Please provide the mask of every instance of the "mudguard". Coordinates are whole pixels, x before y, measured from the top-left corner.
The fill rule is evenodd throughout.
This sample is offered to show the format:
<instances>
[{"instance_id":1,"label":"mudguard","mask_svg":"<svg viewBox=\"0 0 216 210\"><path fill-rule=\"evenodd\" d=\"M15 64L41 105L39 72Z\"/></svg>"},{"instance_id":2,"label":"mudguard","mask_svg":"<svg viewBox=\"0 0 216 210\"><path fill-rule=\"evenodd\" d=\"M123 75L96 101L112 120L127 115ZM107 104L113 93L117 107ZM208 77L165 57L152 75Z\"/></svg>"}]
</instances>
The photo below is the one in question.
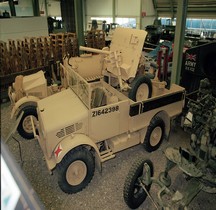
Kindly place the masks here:
<instances>
[{"instance_id":1,"label":"mudguard","mask_svg":"<svg viewBox=\"0 0 216 210\"><path fill-rule=\"evenodd\" d=\"M95 149L95 157L96 165L97 165L100 172L102 168L101 163L100 153L96 144L87 136L83 134L75 134L73 135L68 136L59 143L56 147L54 151L54 155L56 162L57 163L61 162L62 158L71 150L79 146L89 146Z\"/></svg>"},{"instance_id":2,"label":"mudguard","mask_svg":"<svg viewBox=\"0 0 216 210\"><path fill-rule=\"evenodd\" d=\"M12 109L11 116L11 120L18 112L18 111L22 109L23 107L31 105L36 106L38 100L39 102L40 98L33 96L25 96L15 103Z\"/></svg>"},{"instance_id":3,"label":"mudguard","mask_svg":"<svg viewBox=\"0 0 216 210\"><path fill-rule=\"evenodd\" d=\"M161 111L157 113L151 118L153 119L155 117L159 117L164 121L165 125L165 139L169 139L170 129L171 124L170 120L171 120L167 112L165 111ZM142 135L141 140L142 138L141 143L145 142L144 141L144 140L146 133L148 127L146 127L146 128L142 134L140 135Z\"/></svg>"},{"instance_id":4,"label":"mudguard","mask_svg":"<svg viewBox=\"0 0 216 210\"><path fill-rule=\"evenodd\" d=\"M157 116L161 118L162 118L163 122L164 120L165 126L165 137L168 141L170 133L171 122L171 119L167 112L165 111L161 111L159 112L154 116Z\"/></svg>"}]
</instances>

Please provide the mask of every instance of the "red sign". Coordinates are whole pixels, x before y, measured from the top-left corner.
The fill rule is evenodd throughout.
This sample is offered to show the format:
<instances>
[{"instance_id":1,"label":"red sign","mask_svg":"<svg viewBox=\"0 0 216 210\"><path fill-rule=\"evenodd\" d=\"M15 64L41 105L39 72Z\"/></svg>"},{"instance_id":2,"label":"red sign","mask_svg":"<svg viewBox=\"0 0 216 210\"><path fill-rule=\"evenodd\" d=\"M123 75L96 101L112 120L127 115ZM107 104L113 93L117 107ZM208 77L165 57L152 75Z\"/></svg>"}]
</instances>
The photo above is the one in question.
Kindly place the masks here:
<instances>
[{"instance_id":1,"label":"red sign","mask_svg":"<svg viewBox=\"0 0 216 210\"><path fill-rule=\"evenodd\" d=\"M145 17L146 16L146 12L143 11L141 14L142 17Z\"/></svg>"}]
</instances>

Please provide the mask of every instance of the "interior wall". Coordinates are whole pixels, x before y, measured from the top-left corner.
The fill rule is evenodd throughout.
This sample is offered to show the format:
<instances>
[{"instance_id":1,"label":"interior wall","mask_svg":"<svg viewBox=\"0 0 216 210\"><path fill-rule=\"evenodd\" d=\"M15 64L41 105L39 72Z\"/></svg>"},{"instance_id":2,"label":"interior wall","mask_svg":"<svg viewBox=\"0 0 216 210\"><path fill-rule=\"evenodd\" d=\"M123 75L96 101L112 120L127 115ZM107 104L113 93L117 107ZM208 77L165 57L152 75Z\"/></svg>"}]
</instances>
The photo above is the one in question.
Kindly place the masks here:
<instances>
[{"instance_id":1,"label":"interior wall","mask_svg":"<svg viewBox=\"0 0 216 210\"><path fill-rule=\"evenodd\" d=\"M98 0L84 0L84 9L85 21L86 25L85 23L84 27L86 31L88 28L88 26L86 24L91 21L91 17L112 17L113 13L112 14L113 0L108 0L104 1Z\"/></svg>"},{"instance_id":2,"label":"interior wall","mask_svg":"<svg viewBox=\"0 0 216 210\"><path fill-rule=\"evenodd\" d=\"M142 0L141 17L141 29L146 29L144 28L148 25L152 25L154 22L156 15L153 4L153 1L151 0Z\"/></svg>"},{"instance_id":3,"label":"interior wall","mask_svg":"<svg viewBox=\"0 0 216 210\"><path fill-rule=\"evenodd\" d=\"M7 42L9 38L10 39L15 39L13 40L20 39L24 40L24 37L31 37L44 36L48 36L48 32L47 19L46 17L22 17L24 18L18 17L14 17L16 18L10 18L0 19L0 40Z\"/></svg>"},{"instance_id":4,"label":"interior wall","mask_svg":"<svg viewBox=\"0 0 216 210\"><path fill-rule=\"evenodd\" d=\"M85 0L86 8L86 22L90 21L90 18L93 17L110 17L112 18L115 14L115 17L121 17L136 18L136 20L139 28L140 19L140 15L139 17L140 11L140 0L132 0L134 1L128 0L108 0L104 1L98 0ZM115 11L113 11L113 8L115 8ZM115 3L115 5L112 4Z\"/></svg>"},{"instance_id":5,"label":"interior wall","mask_svg":"<svg viewBox=\"0 0 216 210\"><path fill-rule=\"evenodd\" d=\"M115 17L120 18L125 18L123 17L132 18L136 18L136 28L145 29L146 25L153 24L155 17L155 13L153 5L152 0L110 0L103 1L99 0L85 0L85 4L86 6L85 10L86 16L86 22L90 21L91 16L92 17L112 17L115 15ZM112 4L115 2L115 5ZM115 11L112 9L115 8ZM145 13L145 16L141 16L144 15ZM114 15L113 12L115 13Z\"/></svg>"},{"instance_id":6,"label":"interior wall","mask_svg":"<svg viewBox=\"0 0 216 210\"><path fill-rule=\"evenodd\" d=\"M47 4L48 16L55 17L61 17L61 12L60 1L47 1Z\"/></svg>"},{"instance_id":7,"label":"interior wall","mask_svg":"<svg viewBox=\"0 0 216 210\"><path fill-rule=\"evenodd\" d=\"M116 17L139 17L140 15L140 0L132 0L134 1L128 0L116 0Z\"/></svg>"},{"instance_id":8,"label":"interior wall","mask_svg":"<svg viewBox=\"0 0 216 210\"><path fill-rule=\"evenodd\" d=\"M112 4L113 0L105 0L107 1L101 0L85 0L86 4L86 15L89 16L97 16L95 17L101 16L105 17L108 16L112 16Z\"/></svg>"},{"instance_id":9,"label":"interior wall","mask_svg":"<svg viewBox=\"0 0 216 210\"><path fill-rule=\"evenodd\" d=\"M141 4L141 0L132 0L134 1L128 0L116 0L116 5L115 16L118 17L122 17L135 18L136 20L136 28L140 28L140 14L141 8L140 10Z\"/></svg>"}]
</instances>

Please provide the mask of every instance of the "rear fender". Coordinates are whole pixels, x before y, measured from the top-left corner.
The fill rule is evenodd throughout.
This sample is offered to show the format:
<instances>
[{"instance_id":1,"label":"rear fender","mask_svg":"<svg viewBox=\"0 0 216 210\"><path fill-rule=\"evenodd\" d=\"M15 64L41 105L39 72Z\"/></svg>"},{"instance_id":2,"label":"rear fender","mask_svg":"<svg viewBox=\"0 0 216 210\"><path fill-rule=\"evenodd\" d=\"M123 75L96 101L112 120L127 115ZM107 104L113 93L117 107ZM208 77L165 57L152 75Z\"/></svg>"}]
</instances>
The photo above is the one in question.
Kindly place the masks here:
<instances>
[{"instance_id":1,"label":"rear fender","mask_svg":"<svg viewBox=\"0 0 216 210\"><path fill-rule=\"evenodd\" d=\"M165 111L161 111L157 113L154 117L157 117L155 116L159 117L164 121L165 125L165 139L168 140L170 132L170 128L171 124L170 118L167 112Z\"/></svg>"},{"instance_id":2,"label":"rear fender","mask_svg":"<svg viewBox=\"0 0 216 210\"><path fill-rule=\"evenodd\" d=\"M165 139L168 140L170 132L170 127L171 123L170 122L170 118L168 114L166 113L168 112L162 111L161 111L157 113L152 117L151 121L154 117L159 117L164 121L165 125ZM145 142L144 141L144 140L148 127L146 127L146 128L142 134L140 135L142 135L141 138L142 139L141 143Z\"/></svg>"},{"instance_id":3,"label":"rear fender","mask_svg":"<svg viewBox=\"0 0 216 210\"><path fill-rule=\"evenodd\" d=\"M22 98L14 104L11 114L11 119L17 114L18 114L19 111L23 109L23 107L25 107L31 105L36 107L37 105L37 101L41 100L37 97L33 96L26 96Z\"/></svg>"},{"instance_id":4,"label":"rear fender","mask_svg":"<svg viewBox=\"0 0 216 210\"><path fill-rule=\"evenodd\" d=\"M57 165L69 151L79 146L83 146L93 148L95 152L95 161L98 168L101 173L102 168L101 163L100 153L96 144L87 136L83 134L73 134L75 135L68 136L57 145L53 152L55 159Z\"/></svg>"}]
</instances>

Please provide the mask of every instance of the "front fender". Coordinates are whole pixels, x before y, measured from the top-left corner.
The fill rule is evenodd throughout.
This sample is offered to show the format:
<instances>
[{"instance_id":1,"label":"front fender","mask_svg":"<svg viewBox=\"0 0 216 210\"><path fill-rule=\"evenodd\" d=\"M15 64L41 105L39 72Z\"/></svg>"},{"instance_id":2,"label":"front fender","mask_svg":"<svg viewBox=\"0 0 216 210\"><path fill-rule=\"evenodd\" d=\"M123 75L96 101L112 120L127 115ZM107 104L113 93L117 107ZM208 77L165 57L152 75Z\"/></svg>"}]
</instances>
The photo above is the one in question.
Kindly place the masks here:
<instances>
[{"instance_id":1,"label":"front fender","mask_svg":"<svg viewBox=\"0 0 216 210\"><path fill-rule=\"evenodd\" d=\"M24 107L29 106L27 105L32 105L36 106L37 102L37 101L41 100L37 97L33 96L26 96L22 98L15 103L12 109L11 115L11 119L17 114L19 110L20 110Z\"/></svg>"},{"instance_id":2,"label":"front fender","mask_svg":"<svg viewBox=\"0 0 216 210\"><path fill-rule=\"evenodd\" d=\"M62 140L56 147L54 151L54 155L56 162L56 164L60 162L67 153L71 150L79 146L89 146L95 149L95 159L97 167L98 166L100 172L101 170L101 162L100 153L96 144L87 136L83 134L75 134L70 136L69 136Z\"/></svg>"}]
</instances>

